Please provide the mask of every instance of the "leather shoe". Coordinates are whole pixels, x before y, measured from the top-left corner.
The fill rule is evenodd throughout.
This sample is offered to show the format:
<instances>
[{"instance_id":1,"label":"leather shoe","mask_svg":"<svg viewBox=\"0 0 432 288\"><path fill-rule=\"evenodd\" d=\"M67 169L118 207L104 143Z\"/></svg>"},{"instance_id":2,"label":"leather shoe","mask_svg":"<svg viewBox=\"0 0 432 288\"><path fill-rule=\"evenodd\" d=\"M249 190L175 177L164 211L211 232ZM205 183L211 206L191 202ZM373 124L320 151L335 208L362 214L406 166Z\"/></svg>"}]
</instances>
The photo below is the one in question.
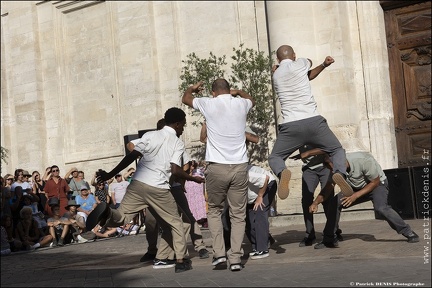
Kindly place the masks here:
<instances>
[{"instance_id":1,"label":"leather shoe","mask_svg":"<svg viewBox=\"0 0 432 288\"><path fill-rule=\"evenodd\" d=\"M314 249L332 248L338 248L339 246L339 245L338 241L330 242L325 242L323 241L319 243L314 246Z\"/></svg>"},{"instance_id":2,"label":"leather shoe","mask_svg":"<svg viewBox=\"0 0 432 288\"><path fill-rule=\"evenodd\" d=\"M414 243L419 242L419 237L414 231L410 231L412 232L407 235L403 235L408 239L407 242L410 243Z\"/></svg>"},{"instance_id":3,"label":"leather shoe","mask_svg":"<svg viewBox=\"0 0 432 288\"><path fill-rule=\"evenodd\" d=\"M312 245L314 242L316 238L317 237L310 237L312 238L307 237L303 237L305 238L299 243L299 247L312 246Z\"/></svg>"}]
</instances>

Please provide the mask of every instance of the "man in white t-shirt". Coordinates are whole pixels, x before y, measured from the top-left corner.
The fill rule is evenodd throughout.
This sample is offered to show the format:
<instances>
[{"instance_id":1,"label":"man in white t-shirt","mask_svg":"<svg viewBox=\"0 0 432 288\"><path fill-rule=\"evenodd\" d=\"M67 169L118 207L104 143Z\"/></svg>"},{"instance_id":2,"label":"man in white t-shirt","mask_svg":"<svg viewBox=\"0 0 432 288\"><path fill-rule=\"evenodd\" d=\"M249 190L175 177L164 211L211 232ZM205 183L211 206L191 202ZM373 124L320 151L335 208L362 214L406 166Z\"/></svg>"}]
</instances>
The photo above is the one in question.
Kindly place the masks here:
<instances>
[{"instance_id":1,"label":"man in white t-shirt","mask_svg":"<svg viewBox=\"0 0 432 288\"><path fill-rule=\"evenodd\" d=\"M123 180L123 178L121 174L117 174L115 177L115 181L111 183L110 188L109 186L112 201L113 201L114 208L117 209L120 205L123 198L126 192L127 188L129 184L129 181Z\"/></svg>"},{"instance_id":2,"label":"man in white t-shirt","mask_svg":"<svg viewBox=\"0 0 432 288\"><path fill-rule=\"evenodd\" d=\"M86 226L88 231L98 224L103 227L117 227L130 222L143 208L148 208L161 226L163 231L153 268L167 268L175 266L176 273L192 269L191 260L185 258L187 249L184 229L181 217L178 212L177 205L170 191L169 179L172 175L200 183L204 182L203 178L191 176L183 170L181 161L185 150L184 143L179 137L183 132L186 121L186 114L181 109L174 107L166 111L164 117L167 125L160 130L151 131L144 134L131 152L125 156L115 168L109 172L99 170L97 178L98 182L106 181L116 175L137 159L140 158L132 181L127 188L126 193L118 209L110 209L106 203L100 203L87 219ZM169 247L173 247L175 252L176 260L175 264L169 261Z\"/></svg>"},{"instance_id":3,"label":"man in white t-shirt","mask_svg":"<svg viewBox=\"0 0 432 288\"><path fill-rule=\"evenodd\" d=\"M273 85L281 106L281 112L284 119L278 128L279 133L268 160L272 171L280 178L278 194L281 199L287 198L289 194L289 182L291 177L291 173L286 167L285 161L289 156L303 145L308 144L321 149L329 154L334 164L332 179L341 189L345 196L349 196L353 194L353 190L346 181L346 169L345 164L346 158L345 151L339 141L329 127L325 118L320 115L317 110L317 105L312 94L310 82L322 72L327 67L334 63L334 59L328 55L323 63L311 70L312 62L310 59L302 58L297 59L292 47L287 45L281 45L277 51L277 59L280 64L273 67Z\"/></svg>"},{"instance_id":4,"label":"man in white t-shirt","mask_svg":"<svg viewBox=\"0 0 432 288\"><path fill-rule=\"evenodd\" d=\"M239 90L231 90L228 82L224 79L216 79L212 85L212 98L208 97L195 98L192 94L200 91L203 83L200 82L186 89L182 98L183 103L201 112L206 120L207 129L206 160L207 164L206 173L206 187L208 195L208 223L212 238L214 255L212 265L217 266L226 262L228 257L231 271L240 271L243 267L241 261L243 254L241 246L244 237L247 197L248 173L247 174L248 158L245 140L246 119L249 111L255 103L252 97L246 92ZM226 200L229 204L229 212L231 223L231 248L226 252L223 234L223 228L221 216Z\"/></svg>"}]
</instances>

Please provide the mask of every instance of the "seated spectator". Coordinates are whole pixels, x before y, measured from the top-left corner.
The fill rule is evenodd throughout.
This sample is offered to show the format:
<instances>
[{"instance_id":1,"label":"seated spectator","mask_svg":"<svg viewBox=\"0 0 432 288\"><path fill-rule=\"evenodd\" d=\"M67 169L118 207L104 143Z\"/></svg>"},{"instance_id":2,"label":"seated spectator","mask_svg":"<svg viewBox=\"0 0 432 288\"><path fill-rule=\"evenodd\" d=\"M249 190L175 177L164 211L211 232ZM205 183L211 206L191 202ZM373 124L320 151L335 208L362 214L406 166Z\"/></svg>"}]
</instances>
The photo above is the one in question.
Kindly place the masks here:
<instances>
[{"instance_id":1,"label":"seated spectator","mask_svg":"<svg viewBox=\"0 0 432 288\"><path fill-rule=\"evenodd\" d=\"M83 216L85 221L86 221L89 214L96 208L97 204L97 202L94 196L95 195L90 194L87 186L83 185L80 189L81 189L81 195L78 195L75 199L77 204L81 206L77 208L77 210L79 215Z\"/></svg>"},{"instance_id":2,"label":"seated spectator","mask_svg":"<svg viewBox=\"0 0 432 288\"><path fill-rule=\"evenodd\" d=\"M36 249L40 247L44 247L49 245L54 238L50 235L43 235L37 226L37 222L33 220L32 209L29 207L23 207L20 211L20 216L21 218L17 225L17 233L19 237L22 242L23 246L27 250L32 250Z\"/></svg>"},{"instance_id":3,"label":"seated spectator","mask_svg":"<svg viewBox=\"0 0 432 288\"><path fill-rule=\"evenodd\" d=\"M85 231L86 227L84 217L80 215L77 214L77 208L81 206L76 203L76 200L69 200L67 206L65 207L68 211L62 216L68 219L71 223L71 227L72 235L74 240L77 240L77 236Z\"/></svg>"},{"instance_id":4,"label":"seated spectator","mask_svg":"<svg viewBox=\"0 0 432 288\"><path fill-rule=\"evenodd\" d=\"M12 217L9 215L3 215L1 219L1 224L2 230L6 231L7 239L11 252L15 252L21 250L22 246L22 242L18 239L15 236L15 232L13 228Z\"/></svg>"},{"instance_id":5,"label":"seated spectator","mask_svg":"<svg viewBox=\"0 0 432 288\"><path fill-rule=\"evenodd\" d=\"M45 215L40 211L38 209L38 203L36 199L31 194L27 194L22 197L23 205L23 207L29 207L32 209L33 213L33 218L38 224L38 228L43 230L47 227L47 223L45 219Z\"/></svg>"},{"instance_id":6,"label":"seated spectator","mask_svg":"<svg viewBox=\"0 0 432 288\"><path fill-rule=\"evenodd\" d=\"M60 216L60 206L57 204L51 207L52 213L53 211L53 216L47 220L49 228L49 233L52 237L53 241L52 242L52 247L61 246L71 243L72 237L73 236L69 233L70 231L71 222L68 218Z\"/></svg>"}]
</instances>

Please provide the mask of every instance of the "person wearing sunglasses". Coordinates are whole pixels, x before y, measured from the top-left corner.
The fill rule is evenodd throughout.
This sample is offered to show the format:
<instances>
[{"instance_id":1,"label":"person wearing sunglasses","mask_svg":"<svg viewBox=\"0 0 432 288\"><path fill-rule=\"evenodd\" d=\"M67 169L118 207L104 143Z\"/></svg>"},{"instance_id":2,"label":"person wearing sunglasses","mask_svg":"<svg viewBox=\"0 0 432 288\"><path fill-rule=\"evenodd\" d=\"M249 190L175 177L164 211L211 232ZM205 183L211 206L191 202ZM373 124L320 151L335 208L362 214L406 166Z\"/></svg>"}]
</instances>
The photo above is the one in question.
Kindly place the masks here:
<instances>
[{"instance_id":1,"label":"person wearing sunglasses","mask_svg":"<svg viewBox=\"0 0 432 288\"><path fill-rule=\"evenodd\" d=\"M4 177L4 187L8 187L10 190L10 188L14 181L14 176L11 174L6 174Z\"/></svg>"},{"instance_id":2,"label":"person wearing sunglasses","mask_svg":"<svg viewBox=\"0 0 432 288\"><path fill-rule=\"evenodd\" d=\"M51 209L49 205L50 199L55 198L59 199L60 209L60 215L64 215L67 211L65 207L66 207L68 200L67 195L69 190L69 186L65 179L60 176L60 171L58 165L53 165L51 168L49 179L46 181L44 189L45 190L45 194L48 200L45 206L45 210L49 216L53 216Z\"/></svg>"}]
</instances>

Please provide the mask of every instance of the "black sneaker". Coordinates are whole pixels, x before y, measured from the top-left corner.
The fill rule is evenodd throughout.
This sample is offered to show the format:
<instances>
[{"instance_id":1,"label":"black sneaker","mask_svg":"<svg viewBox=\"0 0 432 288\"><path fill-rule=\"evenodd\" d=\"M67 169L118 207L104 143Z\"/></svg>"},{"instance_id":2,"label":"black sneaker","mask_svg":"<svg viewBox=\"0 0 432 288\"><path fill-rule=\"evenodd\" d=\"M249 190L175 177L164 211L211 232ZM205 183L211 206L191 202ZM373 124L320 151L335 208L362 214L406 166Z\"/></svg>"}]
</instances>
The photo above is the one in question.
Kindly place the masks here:
<instances>
[{"instance_id":1,"label":"black sneaker","mask_svg":"<svg viewBox=\"0 0 432 288\"><path fill-rule=\"evenodd\" d=\"M338 248L339 246L339 245L338 241L330 242L325 242L323 241L319 243L314 246L314 249L332 248Z\"/></svg>"},{"instance_id":2,"label":"black sneaker","mask_svg":"<svg viewBox=\"0 0 432 288\"><path fill-rule=\"evenodd\" d=\"M253 250L249 253L249 257L250 256L254 255L257 251L256 249L251 249Z\"/></svg>"},{"instance_id":3,"label":"black sneaker","mask_svg":"<svg viewBox=\"0 0 432 288\"><path fill-rule=\"evenodd\" d=\"M419 242L419 237L414 231L410 231L412 232L407 235L402 235L408 239L407 242L410 243L414 243Z\"/></svg>"},{"instance_id":4,"label":"black sneaker","mask_svg":"<svg viewBox=\"0 0 432 288\"><path fill-rule=\"evenodd\" d=\"M183 259L183 262L181 263L177 262L175 265L175 273L180 273L185 271L192 270L192 263L190 259Z\"/></svg>"},{"instance_id":5,"label":"black sneaker","mask_svg":"<svg viewBox=\"0 0 432 288\"><path fill-rule=\"evenodd\" d=\"M109 216L110 212L110 208L108 204L104 202L100 202L96 207L88 216L88 217L86 221L86 227L87 231L91 231L98 223L100 226L104 226L106 221Z\"/></svg>"},{"instance_id":6,"label":"black sneaker","mask_svg":"<svg viewBox=\"0 0 432 288\"><path fill-rule=\"evenodd\" d=\"M214 266L216 266L223 263L226 263L227 260L225 256L222 256L217 258L213 257L212 264Z\"/></svg>"},{"instance_id":7,"label":"black sneaker","mask_svg":"<svg viewBox=\"0 0 432 288\"><path fill-rule=\"evenodd\" d=\"M254 260L259 259L265 258L269 256L269 251L256 251L255 254L251 255L250 258Z\"/></svg>"},{"instance_id":8,"label":"black sneaker","mask_svg":"<svg viewBox=\"0 0 432 288\"><path fill-rule=\"evenodd\" d=\"M299 247L312 246L312 245L314 242L316 238L315 236L310 238L308 237L304 237L304 239L299 243Z\"/></svg>"},{"instance_id":9,"label":"black sneaker","mask_svg":"<svg viewBox=\"0 0 432 288\"><path fill-rule=\"evenodd\" d=\"M340 234L342 234L342 230L341 229L337 229L336 234L337 239L338 241L342 241L344 240L342 235Z\"/></svg>"},{"instance_id":10,"label":"black sneaker","mask_svg":"<svg viewBox=\"0 0 432 288\"><path fill-rule=\"evenodd\" d=\"M144 262L143 263L154 261L156 257L156 254L151 254L147 252L148 253L146 253L141 257L140 262Z\"/></svg>"},{"instance_id":11,"label":"black sneaker","mask_svg":"<svg viewBox=\"0 0 432 288\"><path fill-rule=\"evenodd\" d=\"M176 264L174 260L164 259L159 259L155 258L153 262L153 269L160 269L171 268L176 266Z\"/></svg>"},{"instance_id":12,"label":"black sneaker","mask_svg":"<svg viewBox=\"0 0 432 288\"><path fill-rule=\"evenodd\" d=\"M209 258L209 251L207 249L203 248L204 249L200 249L198 253L199 253L199 255L200 259L204 259Z\"/></svg>"}]
</instances>

